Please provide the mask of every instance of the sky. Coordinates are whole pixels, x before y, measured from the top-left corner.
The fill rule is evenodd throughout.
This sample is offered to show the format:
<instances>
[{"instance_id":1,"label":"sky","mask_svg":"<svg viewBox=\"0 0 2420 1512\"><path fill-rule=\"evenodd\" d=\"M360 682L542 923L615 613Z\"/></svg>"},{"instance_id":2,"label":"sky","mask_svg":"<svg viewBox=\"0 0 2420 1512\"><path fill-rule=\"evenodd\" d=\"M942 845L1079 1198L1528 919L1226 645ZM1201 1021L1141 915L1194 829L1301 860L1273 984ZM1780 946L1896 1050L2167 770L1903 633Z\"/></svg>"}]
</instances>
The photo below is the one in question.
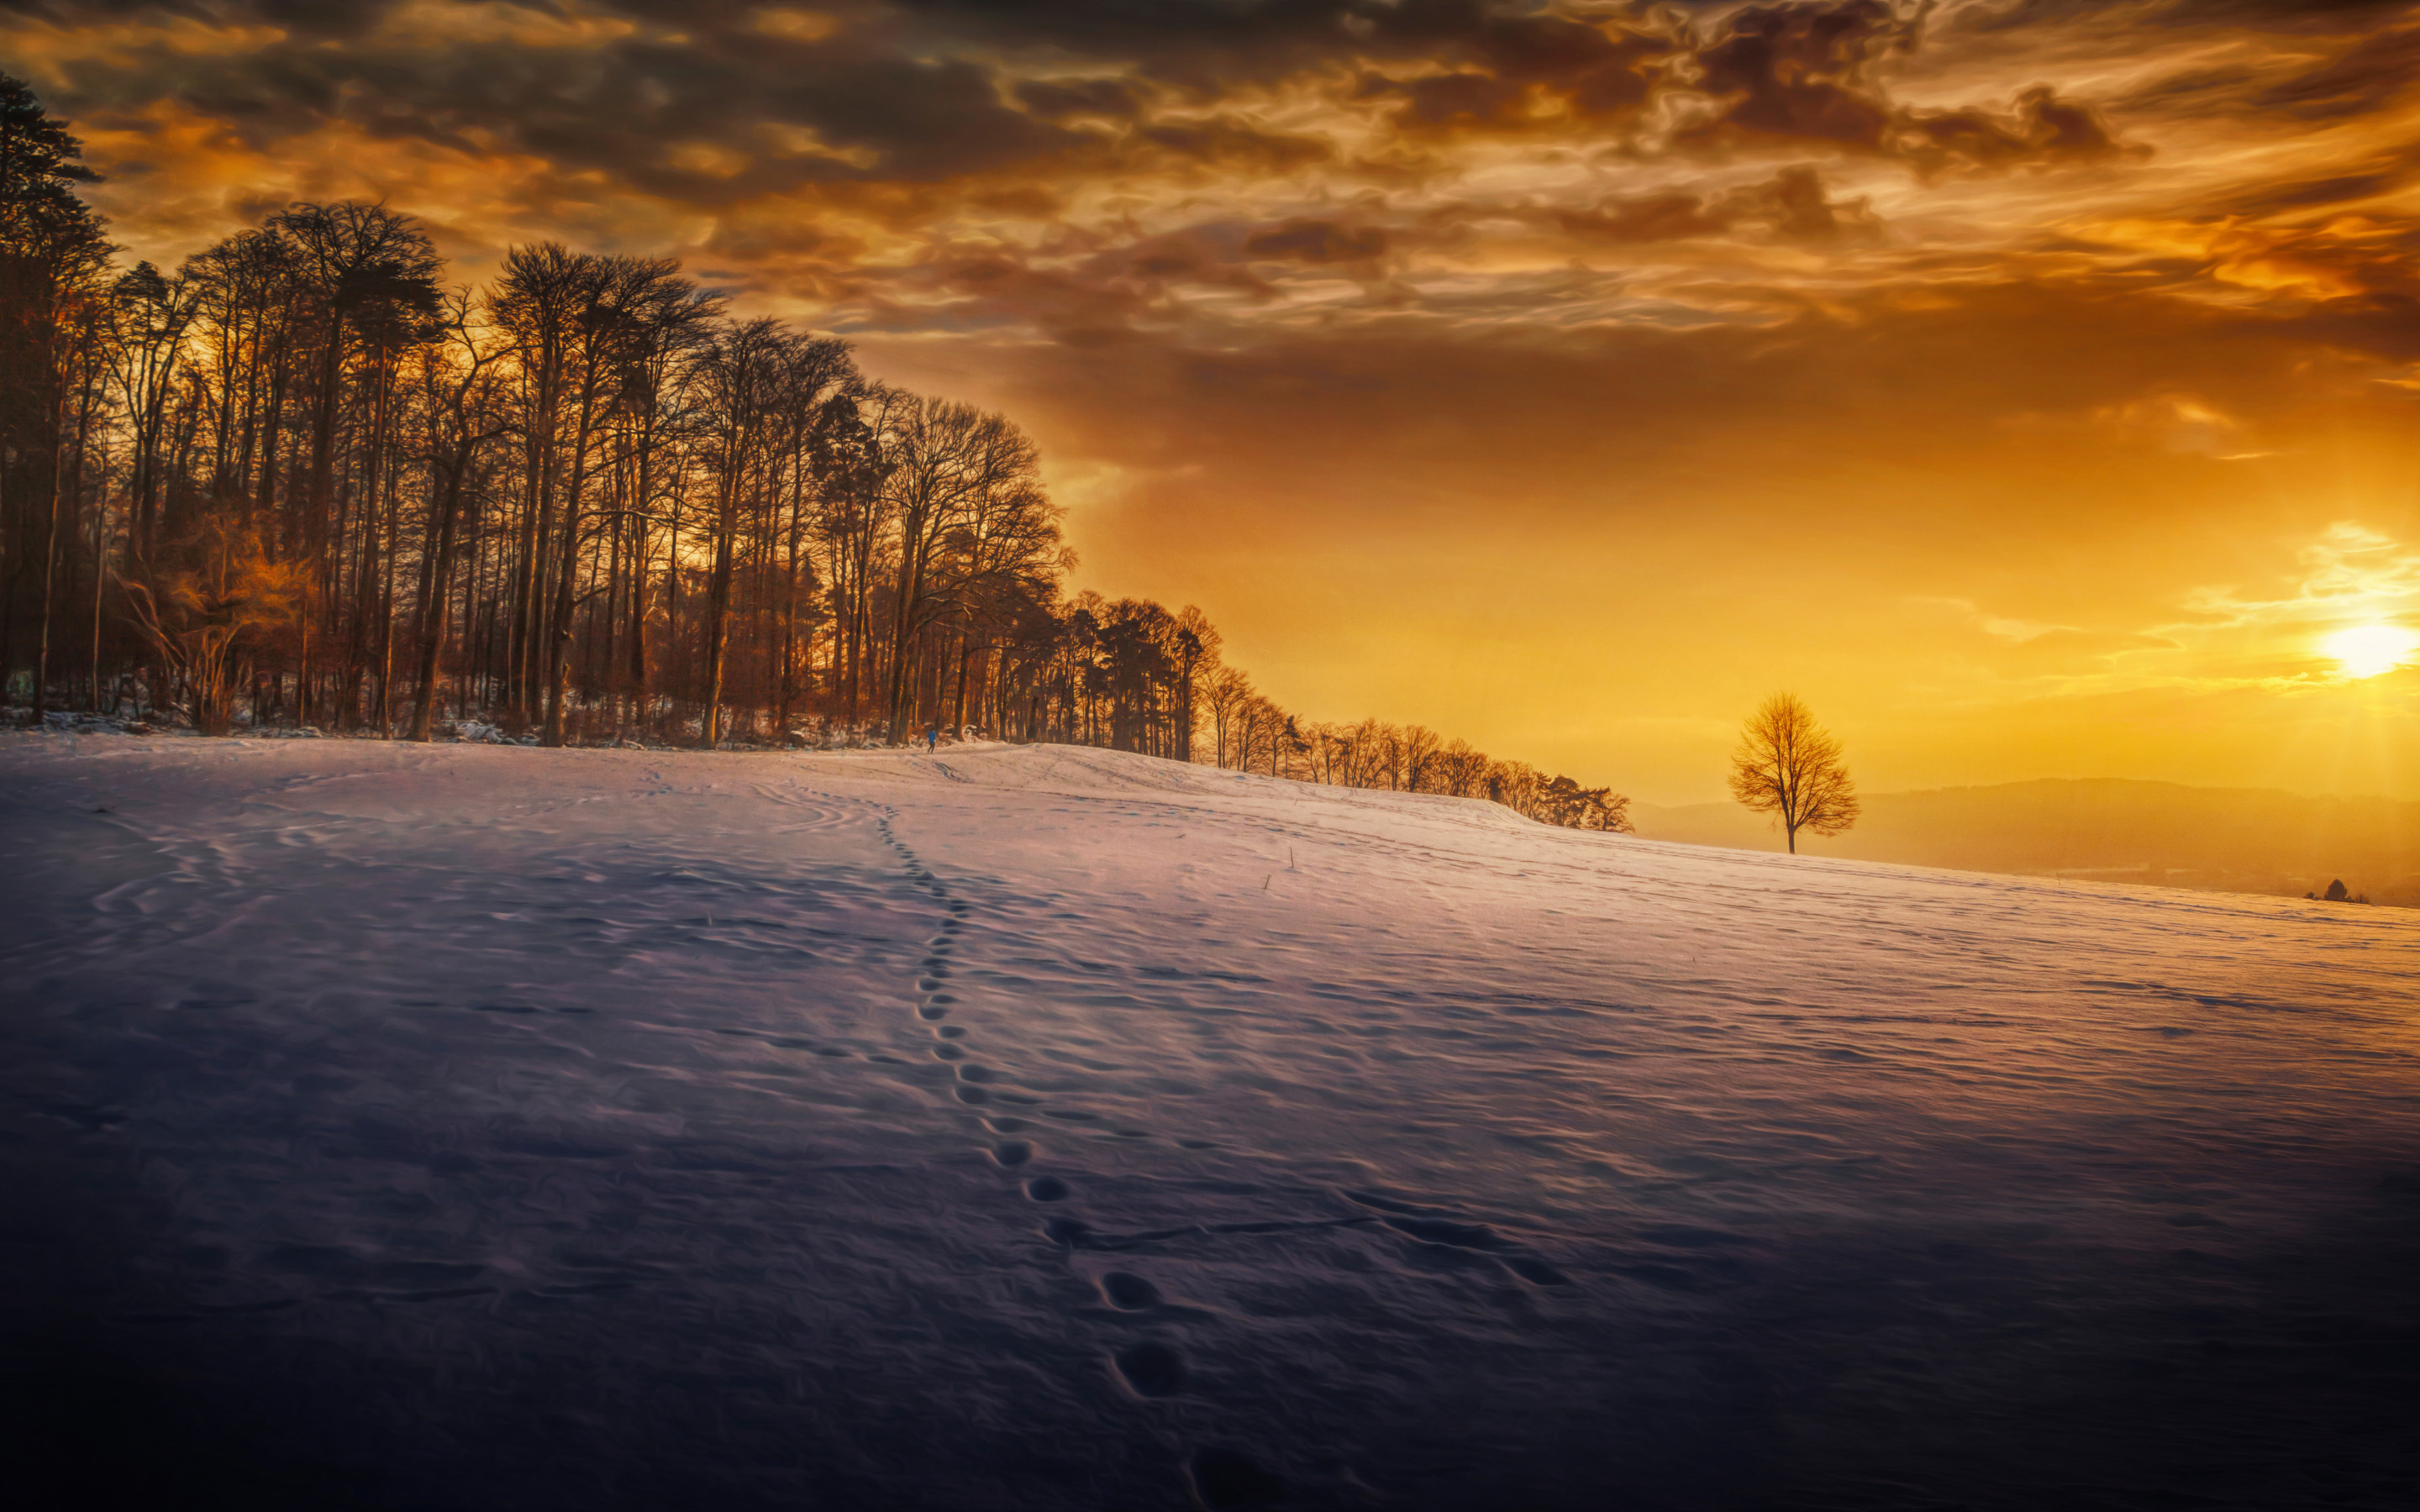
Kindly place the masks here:
<instances>
[{"instance_id":1,"label":"sky","mask_svg":"<svg viewBox=\"0 0 2420 1512\"><path fill-rule=\"evenodd\" d=\"M2358 0L1823 0L1803 4L1481 4L1472 0L871 0L809 8L692 3L0 4L0 57L85 139L116 241L164 266L293 199L379 198L424 219L466 280L523 241L674 255L739 302L847 336L873 375L1007 410L1043 445L1087 588L1202 607L1265 692L1308 717L1412 720L1657 804L1715 799L1740 720L1769 691L1795 690L1840 738L1869 792L2073 776L2420 798L2420 10Z\"/></svg>"}]
</instances>

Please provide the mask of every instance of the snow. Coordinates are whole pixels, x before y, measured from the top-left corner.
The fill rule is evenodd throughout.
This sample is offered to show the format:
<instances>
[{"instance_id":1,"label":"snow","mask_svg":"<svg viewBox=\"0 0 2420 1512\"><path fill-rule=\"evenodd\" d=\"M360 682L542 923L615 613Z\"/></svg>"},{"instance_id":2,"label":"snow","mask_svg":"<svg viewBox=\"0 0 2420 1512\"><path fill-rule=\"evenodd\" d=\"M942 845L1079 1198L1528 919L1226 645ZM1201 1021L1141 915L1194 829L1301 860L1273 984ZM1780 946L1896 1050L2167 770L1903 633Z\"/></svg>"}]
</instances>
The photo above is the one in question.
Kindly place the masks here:
<instances>
[{"instance_id":1,"label":"snow","mask_svg":"<svg viewBox=\"0 0 2420 1512\"><path fill-rule=\"evenodd\" d=\"M717 754L54 734L0 735L6 858L0 1307L21 1451L130 1504L463 1508L1909 1507L2397 1505L2418 1465L2407 1415L2420 1396L2420 1012L2407 913L1713 850L1544 828L1481 802L1342 791L1072 748Z\"/></svg>"}]
</instances>

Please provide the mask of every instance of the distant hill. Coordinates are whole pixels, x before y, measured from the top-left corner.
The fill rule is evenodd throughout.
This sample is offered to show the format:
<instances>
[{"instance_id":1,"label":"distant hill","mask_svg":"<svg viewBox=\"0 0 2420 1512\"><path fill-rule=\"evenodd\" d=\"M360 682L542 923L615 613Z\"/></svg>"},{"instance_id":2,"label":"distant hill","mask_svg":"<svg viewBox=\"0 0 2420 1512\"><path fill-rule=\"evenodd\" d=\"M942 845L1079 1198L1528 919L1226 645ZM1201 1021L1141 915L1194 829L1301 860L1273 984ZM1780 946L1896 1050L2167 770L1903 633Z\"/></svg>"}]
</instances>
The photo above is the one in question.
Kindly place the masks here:
<instances>
[{"instance_id":1,"label":"distant hill","mask_svg":"<svg viewBox=\"0 0 2420 1512\"><path fill-rule=\"evenodd\" d=\"M2121 779L2042 780L2000 785L1869 795L1857 827L1831 840L1802 838L1801 849L1811 854L2003 873L2065 876L2288 896L2324 891L2335 877L2374 903L2420 907L2420 804L2375 798L2314 797L2272 790L2223 789ZM1670 808L1635 805L1633 819L1644 838L1746 849L1781 850L1784 842L1766 819L1730 802Z\"/></svg>"}]
</instances>

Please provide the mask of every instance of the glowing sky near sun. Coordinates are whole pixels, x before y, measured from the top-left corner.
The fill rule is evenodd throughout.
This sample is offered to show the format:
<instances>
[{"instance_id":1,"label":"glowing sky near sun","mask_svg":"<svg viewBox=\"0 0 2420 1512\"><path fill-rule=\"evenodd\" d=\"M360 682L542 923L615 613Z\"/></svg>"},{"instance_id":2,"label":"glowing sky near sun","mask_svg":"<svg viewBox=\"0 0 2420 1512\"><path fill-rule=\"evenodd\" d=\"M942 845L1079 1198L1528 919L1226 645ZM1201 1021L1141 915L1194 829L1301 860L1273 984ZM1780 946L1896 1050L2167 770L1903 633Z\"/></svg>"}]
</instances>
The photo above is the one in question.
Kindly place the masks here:
<instances>
[{"instance_id":1,"label":"glowing sky near sun","mask_svg":"<svg viewBox=\"0 0 2420 1512\"><path fill-rule=\"evenodd\" d=\"M87 141L118 240L163 263L293 197L380 196L429 221L467 277L524 239L677 255L754 307L848 334L876 375L1005 408L1045 444L1089 586L1202 605L1268 692L1311 717L1412 719L1659 801L1714 798L1735 721L1770 688L1792 687L1840 733L1869 789L2090 774L2420 796L2420 666L2329 638L2420 626L2420 6L2286 0L1844 0L1773 6L1072 0L1027 5L918 0L830 6L263 4L28 6L0 18L0 67L27 77Z\"/></svg>"}]
</instances>

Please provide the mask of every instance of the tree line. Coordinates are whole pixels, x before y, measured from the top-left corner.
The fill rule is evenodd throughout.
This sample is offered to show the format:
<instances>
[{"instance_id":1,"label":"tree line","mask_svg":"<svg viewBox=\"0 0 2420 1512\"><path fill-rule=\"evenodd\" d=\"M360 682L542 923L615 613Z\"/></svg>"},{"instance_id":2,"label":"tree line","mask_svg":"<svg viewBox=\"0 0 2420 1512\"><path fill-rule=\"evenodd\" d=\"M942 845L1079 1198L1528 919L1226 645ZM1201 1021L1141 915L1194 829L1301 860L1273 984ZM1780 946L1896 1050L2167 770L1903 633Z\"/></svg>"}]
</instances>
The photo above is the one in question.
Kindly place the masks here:
<instances>
[{"instance_id":1,"label":"tree line","mask_svg":"<svg viewBox=\"0 0 2420 1512\"><path fill-rule=\"evenodd\" d=\"M1552 824L1626 829L1625 800L1412 727L1310 725L1279 709L1221 658L1219 634L1199 609L1065 591L1070 552L1033 444L1006 416L871 378L841 340L741 313L671 259L586 253L548 242L511 248L484 288L453 285L425 226L381 204L293 204L194 255L174 270L116 265L101 222L82 200L81 147L17 80L0 80L0 671L36 720L61 704L176 717L208 734L287 725L425 741L443 728L476 728L550 747L595 742L903 744L923 731L977 728L1001 739L1089 744L1346 786L1490 797Z\"/></svg>"}]
</instances>

